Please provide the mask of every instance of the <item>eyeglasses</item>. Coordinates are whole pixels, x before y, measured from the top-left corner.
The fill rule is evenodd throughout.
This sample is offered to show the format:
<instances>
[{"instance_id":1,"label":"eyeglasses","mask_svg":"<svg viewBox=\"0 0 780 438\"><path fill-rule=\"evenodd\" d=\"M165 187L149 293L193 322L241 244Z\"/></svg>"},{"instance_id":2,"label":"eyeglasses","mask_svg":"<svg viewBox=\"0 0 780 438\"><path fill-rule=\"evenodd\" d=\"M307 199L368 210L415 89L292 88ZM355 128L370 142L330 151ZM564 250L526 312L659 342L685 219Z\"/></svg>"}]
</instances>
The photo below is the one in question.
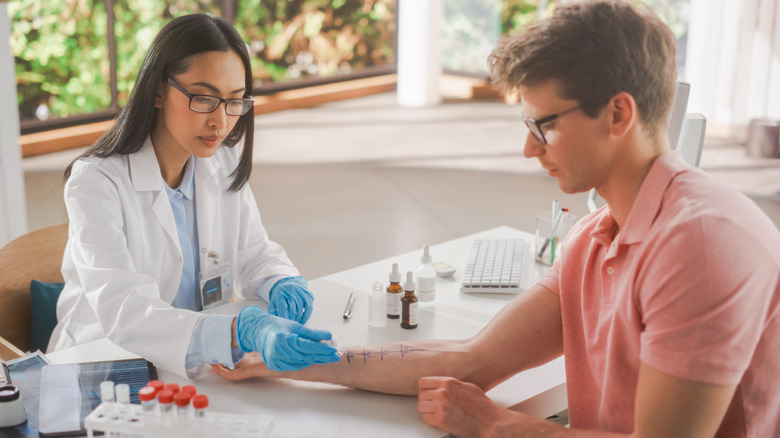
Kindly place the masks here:
<instances>
[{"instance_id":1,"label":"eyeglasses","mask_svg":"<svg viewBox=\"0 0 780 438\"><path fill-rule=\"evenodd\" d=\"M580 108L578 104L577 106L559 113L548 116L538 120L531 118L526 118L521 111L520 116L537 142L542 146L546 145L547 141L543 133L542 125L550 122L564 115Z\"/></svg>"},{"instance_id":2,"label":"eyeglasses","mask_svg":"<svg viewBox=\"0 0 780 438\"><path fill-rule=\"evenodd\" d=\"M225 102L225 110L228 115L239 116L246 114L252 108L254 101L253 97L245 98L232 98L224 99L216 96L190 93L177 83L169 76L166 82L189 98L189 109L195 112L202 113L210 113L216 110L221 103Z\"/></svg>"}]
</instances>

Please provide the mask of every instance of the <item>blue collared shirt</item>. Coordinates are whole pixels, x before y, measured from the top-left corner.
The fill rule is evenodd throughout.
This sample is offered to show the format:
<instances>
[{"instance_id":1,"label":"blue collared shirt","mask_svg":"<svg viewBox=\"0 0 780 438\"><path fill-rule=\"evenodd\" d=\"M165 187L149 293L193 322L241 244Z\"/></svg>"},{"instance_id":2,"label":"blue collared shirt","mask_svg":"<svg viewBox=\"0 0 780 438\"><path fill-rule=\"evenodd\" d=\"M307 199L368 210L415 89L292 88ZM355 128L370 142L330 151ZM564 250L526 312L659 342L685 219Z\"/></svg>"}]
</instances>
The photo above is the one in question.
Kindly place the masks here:
<instances>
[{"instance_id":1,"label":"blue collared shirt","mask_svg":"<svg viewBox=\"0 0 780 438\"><path fill-rule=\"evenodd\" d=\"M195 196L195 185L194 174L195 160L191 155L185 166L185 172L180 186L176 189L172 189L165 184L165 188L172 208L183 259L182 275L177 294L172 304L173 307L197 311L203 310L199 292L200 274ZM185 366L187 370L193 370L205 362L222 364L231 368L244 356L242 350L231 348L233 315L205 315L197 323L187 352Z\"/></svg>"}]
</instances>

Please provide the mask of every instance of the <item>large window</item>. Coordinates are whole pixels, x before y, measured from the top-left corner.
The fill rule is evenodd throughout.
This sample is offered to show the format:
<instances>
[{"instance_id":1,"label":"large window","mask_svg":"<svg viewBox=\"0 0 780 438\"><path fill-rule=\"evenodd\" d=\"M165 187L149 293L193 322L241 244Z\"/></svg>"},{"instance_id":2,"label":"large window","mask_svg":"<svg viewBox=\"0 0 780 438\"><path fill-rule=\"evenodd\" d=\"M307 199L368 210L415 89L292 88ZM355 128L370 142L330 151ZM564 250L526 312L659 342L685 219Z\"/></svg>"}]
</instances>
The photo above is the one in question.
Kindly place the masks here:
<instances>
[{"instance_id":1,"label":"large window","mask_svg":"<svg viewBox=\"0 0 780 438\"><path fill-rule=\"evenodd\" d=\"M11 45L15 60L19 109L23 133L94 120L112 118L126 101L147 48L161 27L173 17L195 12L204 12L222 16L233 24L244 37L252 57L256 95L280 88L390 71L395 69L396 0L288 0L284 1L234 0L209 1L178 0L10 0L9 7L12 23Z\"/></svg>"}]
</instances>

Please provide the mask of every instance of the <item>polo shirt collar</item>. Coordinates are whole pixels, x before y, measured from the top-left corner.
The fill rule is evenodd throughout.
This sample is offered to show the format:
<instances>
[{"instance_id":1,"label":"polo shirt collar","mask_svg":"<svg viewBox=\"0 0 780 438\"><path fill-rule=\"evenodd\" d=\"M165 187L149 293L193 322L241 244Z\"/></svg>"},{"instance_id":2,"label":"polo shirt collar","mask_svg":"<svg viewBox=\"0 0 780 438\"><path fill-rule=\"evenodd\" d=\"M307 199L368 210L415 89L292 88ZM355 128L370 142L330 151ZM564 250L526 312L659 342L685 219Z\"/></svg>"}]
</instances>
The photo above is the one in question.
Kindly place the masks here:
<instances>
[{"instance_id":1,"label":"polo shirt collar","mask_svg":"<svg viewBox=\"0 0 780 438\"><path fill-rule=\"evenodd\" d=\"M664 196L666 191L674 179L676 175L690 168L684 161L680 152L676 151L667 151L656 158L641 187L621 232L621 243L629 244L641 242L643 238L648 232L660 212Z\"/></svg>"}]
</instances>

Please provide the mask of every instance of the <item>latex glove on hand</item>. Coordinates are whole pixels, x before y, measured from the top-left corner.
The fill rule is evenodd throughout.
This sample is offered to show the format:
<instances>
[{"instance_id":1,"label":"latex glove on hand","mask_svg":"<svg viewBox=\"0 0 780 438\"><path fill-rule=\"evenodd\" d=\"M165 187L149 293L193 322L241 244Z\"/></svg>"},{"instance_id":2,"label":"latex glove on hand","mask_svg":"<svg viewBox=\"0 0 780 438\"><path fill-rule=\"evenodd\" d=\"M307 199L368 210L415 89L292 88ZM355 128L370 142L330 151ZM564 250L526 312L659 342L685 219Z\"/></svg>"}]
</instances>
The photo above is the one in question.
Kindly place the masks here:
<instances>
[{"instance_id":1,"label":"latex glove on hand","mask_svg":"<svg viewBox=\"0 0 780 438\"><path fill-rule=\"evenodd\" d=\"M236 329L236 337L239 347L245 352L255 351L259 352L268 368L277 371L296 371L317 363L326 363L335 362L340 359L337 349L328 344L319 342L323 340L329 340L333 337L328 331L311 329L298 323L268 314L258 307L250 306L242 310L238 315Z\"/></svg>"},{"instance_id":2,"label":"latex glove on hand","mask_svg":"<svg viewBox=\"0 0 780 438\"><path fill-rule=\"evenodd\" d=\"M300 276L284 278L276 282L270 291L269 306L268 310L270 314L274 315L304 324L309 320L313 307L314 298L311 292L307 288L308 284L306 279Z\"/></svg>"}]
</instances>

